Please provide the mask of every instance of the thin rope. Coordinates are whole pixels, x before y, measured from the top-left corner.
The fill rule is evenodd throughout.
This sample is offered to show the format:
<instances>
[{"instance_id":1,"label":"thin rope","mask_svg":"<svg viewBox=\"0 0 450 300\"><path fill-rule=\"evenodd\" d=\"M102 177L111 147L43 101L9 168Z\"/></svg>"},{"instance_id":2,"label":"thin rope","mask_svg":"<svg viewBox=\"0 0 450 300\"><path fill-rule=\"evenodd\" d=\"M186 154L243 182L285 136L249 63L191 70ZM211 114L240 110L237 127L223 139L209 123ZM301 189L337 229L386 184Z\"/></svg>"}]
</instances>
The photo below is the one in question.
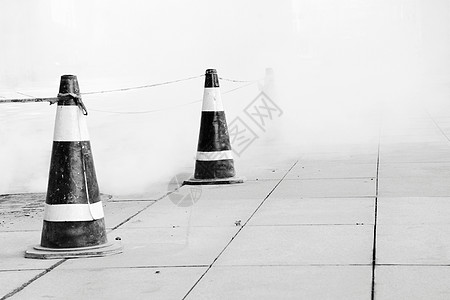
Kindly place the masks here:
<instances>
[{"instance_id":1,"label":"thin rope","mask_svg":"<svg viewBox=\"0 0 450 300\"><path fill-rule=\"evenodd\" d=\"M133 90L148 88L165 85L171 84L179 82L186 81L198 78L205 76L206 75L198 75L200 76L195 76L182 79L181 79L159 83L143 85L141 86L129 87L117 89L106 90L89 92L81 93L81 95L88 95L99 94L117 92L122 92L126 91Z\"/></svg>"},{"instance_id":2,"label":"thin rope","mask_svg":"<svg viewBox=\"0 0 450 300\"><path fill-rule=\"evenodd\" d=\"M255 84L258 81L254 81L249 83L245 85L243 85L238 87L227 91L222 94L232 93L230 92L232 92L248 86Z\"/></svg>"},{"instance_id":3,"label":"thin rope","mask_svg":"<svg viewBox=\"0 0 450 300\"><path fill-rule=\"evenodd\" d=\"M200 78L206 76L202 74L202 75L195 76L169 81L158 83L144 85L140 86L128 87L116 89L105 90L80 93L80 95L91 95L108 93L119 92L123 92L133 90L155 87L159 86L166 85L189 80ZM50 97L34 98L33 96L19 92L16 93L33 98L8 99L0 95L0 103L17 103L40 102L49 102L52 104L58 101L58 97ZM253 84L259 82L259 80L248 81L246 80L237 80L220 77L218 78L221 80L238 83L246 83ZM152 112L154 111L147 111L142 113ZM235 89L232 90L227 92L235 91ZM242 87L238 87L238 89ZM155 110L156 111L160 110Z\"/></svg>"},{"instance_id":4,"label":"thin rope","mask_svg":"<svg viewBox=\"0 0 450 300\"><path fill-rule=\"evenodd\" d=\"M107 93L118 92L122 92L132 90L148 88L154 87L171 84L179 82L186 81L198 78L205 76L206 75L201 75L197 76L194 76L186 78L169 81L164 82L160 83L150 84L139 86L122 88L116 89L96 91L81 93L79 95L90 95ZM58 97L32 98L11 99L7 99L0 95L0 103L16 103L39 102L48 102L53 103L58 101ZM26 96L32 97L33 96L18 92L16 93Z\"/></svg>"},{"instance_id":5,"label":"thin rope","mask_svg":"<svg viewBox=\"0 0 450 300\"><path fill-rule=\"evenodd\" d=\"M241 83L251 83L259 81L260 80L241 80L229 79L221 77L219 77L220 80L232 82Z\"/></svg>"},{"instance_id":6,"label":"thin rope","mask_svg":"<svg viewBox=\"0 0 450 300\"><path fill-rule=\"evenodd\" d=\"M19 103L36 102L47 102L54 103L58 101L58 98L56 97L49 97L45 98L32 98L14 99L0 99L0 103Z\"/></svg>"},{"instance_id":7,"label":"thin rope","mask_svg":"<svg viewBox=\"0 0 450 300\"><path fill-rule=\"evenodd\" d=\"M176 106L168 107L159 109L143 111L126 111L122 112L116 111L109 111L93 109L90 109L90 111L100 112L104 113L121 114L144 114L162 111L178 108L184 106L190 105L192 104L201 102L203 100L197 100L195 101L194 101L186 103Z\"/></svg>"},{"instance_id":8,"label":"thin rope","mask_svg":"<svg viewBox=\"0 0 450 300\"><path fill-rule=\"evenodd\" d=\"M197 100L182 104L175 106L168 107L159 109L143 111L125 111L121 112L115 111L109 111L93 109L90 109L90 111L94 111L103 113L122 114L145 114L163 111L177 108L201 102L204 100L202 99L198 100ZM226 91L221 94L227 94L232 92L246 87L254 84L256 82L253 82L246 84L230 90Z\"/></svg>"},{"instance_id":9,"label":"thin rope","mask_svg":"<svg viewBox=\"0 0 450 300\"><path fill-rule=\"evenodd\" d=\"M15 93L17 93L24 96L29 97L35 98L34 97L34 96L20 92L15 91L17 92Z\"/></svg>"}]
</instances>

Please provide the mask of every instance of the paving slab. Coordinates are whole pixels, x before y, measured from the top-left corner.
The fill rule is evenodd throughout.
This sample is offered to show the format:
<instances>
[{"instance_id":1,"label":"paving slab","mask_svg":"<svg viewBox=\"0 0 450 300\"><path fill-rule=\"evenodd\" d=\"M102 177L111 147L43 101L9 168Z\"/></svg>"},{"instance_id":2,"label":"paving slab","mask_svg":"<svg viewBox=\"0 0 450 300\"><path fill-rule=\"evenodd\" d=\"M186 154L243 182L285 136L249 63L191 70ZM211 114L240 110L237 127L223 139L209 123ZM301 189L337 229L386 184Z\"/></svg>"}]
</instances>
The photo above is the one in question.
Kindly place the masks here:
<instances>
[{"instance_id":1,"label":"paving slab","mask_svg":"<svg viewBox=\"0 0 450 300\"><path fill-rule=\"evenodd\" d=\"M0 231L28 231L41 230L42 228L43 217L45 198L45 193L23 193L21 194L12 194L0 195L0 214L1 218L0 225Z\"/></svg>"},{"instance_id":2,"label":"paving slab","mask_svg":"<svg viewBox=\"0 0 450 300\"><path fill-rule=\"evenodd\" d=\"M408 126L406 127L397 127L385 128L381 130L380 131L380 136L382 137L386 137L393 136L391 137L400 136L431 136L442 135L442 132L433 124L431 125L427 123L426 127L420 127L412 128Z\"/></svg>"},{"instance_id":3,"label":"paving slab","mask_svg":"<svg viewBox=\"0 0 450 300\"><path fill-rule=\"evenodd\" d=\"M42 230L43 220L43 216L44 214L42 210L38 212L32 212L25 215L21 214L10 214L2 216L2 219L0 227L0 232L8 232L33 231L37 231Z\"/></svg>"},{"instance_id":4,"label":"paving slab","mask_svg":"<svg viewBox=\"0 0 450 300\"><path fill-rule=\"evenodd\" d=\"M45 270L21 270L19 271L0 271L0 297L4 296L12 292L23 284L29 281L39 274Z\"/></svg>"},{"instance_id":5,"label":"paving slab","mask_svg":"<svg viewBox=\"0 0 450 300\"><path fill-rule=\"evenodd\" d=\"M381 197L450 197L450 186L448 183L449 179L437 176L436 177L426 176L419 177L403 177L379 178L379 188L378 195Z\"/></svg>"},{"instance_id":6,"label":"paving slab","mask_svg":"<svg viewBox=\"0 0 450 300\"><path fill-rule=\"evenodd\" d=\"M376 177L377 171L377 164L356 164L345 162L331 162L325 163L317 162L299 161L291 171L287 175L284 179L314 179L329 178L327 179L336 178L372 178Z\"/></svg>"},{"instance_id":7,"label":"paving slab","mask_svg":"<svg viewBox=\"0 0 450 300\"><path fill-rule=\"evenodd\" d=\"M265 198L273 189L277 184L279 180L268 180L266 181L248 181L241 184L215 185L205 185L201 186L201 196L199 197L199 201L216 200L241 199L257 199L261 200ZM183 186L181 191L184 195L184 191L190 187L188 186Z\"/></svg>"},{"instance_id":8,"label":"paving slab","mask_svg":"<svg viewBox=\"0 0 450 300\"><path fill-rule=\"evenodd\" d=\"M121 202L115 202L103 201L103 205L105 218L105 225L108 230L120 224L131 216L148 206L153 204L156 201L128 201L127 203ZM3 220L0 224L0 231L6 232L7 231L11 232L28 231L38 231L42 230L44 213L43 207L38 210L26 213L11 213L3 216Z\"/></svg>"},{"instance_id":9,"label":"paving slab","mask_svg":"<svg viewBox=\"0 0 450 300\"><path fill-rule=\"evenodd\" d=\"M115 202L110 201L106 202L103 202L104 213L105 217L105 225L108 230L117 226L128 219L128 218L132 216L155 203L155 201L137 201Z\"/></svg>"},{"instance_id":10,"label":"paving slab","mask_svg":"<svg viewBox=\"0 0 450 300\"><path fill-rule=\"evenodd\" d=\"M437 134L427 135L407 135L385 136L381 136L380 139L380 143L382 144L399 143L434 143L445 142L446 138L441 134L443 133L435 133Z\"/></svg>"},{"instance_id":11,"label":"paving slab","mask_svg":"<svg viewBox=\"0 0 450 300\"><path fill-rule=\"evenodd\" d=\"M447 112L448 111L445 111L441 112L441 115L434 113L430 114L433 119L439 124L444 123L450 123L450 118Z\"/></svg>"},{"instance_id":12,"label":"paving slab","mask_svg":"<svg viewBox=\"0 0 450 300\"><path fill-rule=\"evenodd\" d=\"M28 248L39 244L41 237L41 231L24 231L20 232L0 232L0 239L2 247L0 253L0 271L9 270L22 270L41 269L45 269L53 265L56 261L48 260L25 259L24 256L25 252Z\"/></svg>"},{"instance_id":13,"label":"paving slab","mask_svg":"<svg viewBox=\"0 0 450 300\"><path fill-rule=\"evenodd\" d=\"M416 162L450 162L450 154L448 141L443 141L438 143L427 143L423 142L411 143L407 143L381 144L380 149L380 164L389 163Z\"/></svg>"},{"instance_id":14,"label":"paving slab","mask_svg":"<svg viewBox=\"0 0 450 300\"><path fill-rule=\"evenodd\" d=\"M345 224L350 225L362 224L367 225L373 225L375 211L374 206L376 198L297 198L281 199L269 197L249 222L248 225L284 225L333 224L341 225Z\"/></svg>"},{"instance_id":15,"label":"paving slab","mask_svg":"<svg viewBox=\"0 0 450 300\"><path fill-rule=\"evenodd\" d=\"M262 165L260 161L252 161L252 163L243 163L239 172L238 173L239 176L244 176L248 180L254 181L259 180L277 180L281 179L296 162L297 158L296 159L277 161L272 161L268 158Z\"/></svg>"},{"instance_id":16,"label":"paving slab","mask_svg":"<svg viewBox=\"0 0 450 300\"><path fill-rule=\"evenodd\" d=\"M322 179L300 180L283 180L277 188L272 194L271 197L278 198L290 198L294 197L315 198L320 198L329 197L333 198L340 197L344 198L351 197L374 197L376 193L376 182L374 178L364 178L362 179Z\"/></svg>"},{"instance_id":17,"label":"paving slab","mask_svg":"<svg viewBox=\"0 0 450 300\"><path fill-rule=\"evenodd\" d=\"M402 178L407 177L419 177L434 178L436 177L445 178L450 181L450 162L432 162L424 163L420 162L418 163L384 163L380 164L379 171L379 178L385 178L398 177Z\"/></svg>"},{"instance_id":18,"label":"paving slab","mask_svg":"<svg viewBox=\"0 0 450 300\"><path fill-rule=\"evenodd\" d=\"M48 274L32 283L25 289L11 297L10 299L36 299L39 294L39 298L62 299L156 299L181 299L202 274L205 272L206 268L202 267L185 267L183 268L116 268L106 269L102 268L86 269L72 269L70 270L57 268Z\"/></svg>"},{"instance_id":19,"label":"paving slab","mask_svg":"<svg viewBox=\"0 0 450 300\"><path fill-rule=\"evenodd\" d=\"M353 299L357 300L370 299L371 291L371 266L365 266L241 266L214 266L193 290L186 299Z\"/></svg>"},{"instance_id":20,"label":"paving slab","mask_svg":"<svg viewBox=\"0 0 450 300\"><path fill-rule=\"evenodd\" d=\"M42 229L44 213L45 193L31 193L29 194L22 194L10 195L7 200L3 196L2 208L0 212L2 219L0 223L0 231L38 231ZM105 224L107 228L115 227L132 215L155 202L156 201L134 201L120 202L110 201L108 195L101 195L105 217Z\"/></svg>"},{"instance_id":21,"label":"paving slab","mask_svg":"<svg viewBox=\"0 0 450 300\"><path fill-rule=\"evenodd\" d=\"M395 198L383 197L379 197L377 203L377 211L378 209L377 220L378 224L383 225L394 225L417 224L450 224L450 197L399 197Z\"/></svg>"},{"instance_id":22,"label":"paving slab","mask_svg":"<svg viewBox=\"0 0 450 300\"><path fill-rule=\"evenodd\" d=\"M450 226L447 224L431 224L389 225L381 225L380 223L377 227L377 244L376 259L378 264L419 264L442 265L450 265Z\"/></svg>"},{"instance_id":23,"label":"paving slab","mask_svg":"<svg viewBox=\"0 0 450 300\"><path fill-rule=\"evenodd\" d=\"M112 240L119 236L124 247L123 253L111 256L95 258L70 260L60 267L61 269L70 268L84 268L125 267L174 266L192 266L207 265L211 264L232 238L238 230L238 227L176 227L172 228L134 228L118 229L110 233L107 237Z\"/></svg>"},{"instance_id":24,"label":"paving slab","mask_svg":"<svg viewBox=\"0 0 450 300\"><path fill-rule=\"evenodd\" d=\"M450 276L450 266L377 266L376 270L375 299L380 300L394 300L398 299L419 300L427 299L440 300L449 300L450 290L449 280Z\"/></svg>"},{"instance_id":25,"label":"paving slab","mask_svg":"<svg viewBox=\"0 0 450 300\"><path fill-rule=\"evenodd\" d=\"M333 151L333 146L330 146L331 150L327 152L321 152L301 153L299 160L301 162L303 161L320 163L337 162L350 163L355 164L359 163L364 164L377 164L378 149L378 143L372 147L363 147L359 152L356 145L355 148L357 149L346 149L339 151Z\"/></svg>"},{"instance_id":26,"label":"paving slab","mask_svg":"<svg viewBox=\"0 0 450 300\"><path fill-rule=\"evenodd\" d=\"M432 121L428 116L421 114L420 117L415 117L408 112L408 115L404 115L402 116L398 114L393 115L383 118L383 121L381 123L381 132L385 133L393 130L416 130L427 129L431 130L436 128L435 124Z\"/></svg>"},{"instance_id":27,"label":"paving slab","mask_svg":"<svg viewBox=\"0 0 450 300\"><path fill-rule=\"evenodd\" d=\"M315 225L307 226L245 226L217 261L218 265L309 265L318 264L322 265L333 264L371 264L372 258L373 226L367 225L358 226L354 225Z\"/></svg>"},{"instance_id":28,"label":"paving slab","mask_svg":"<svg viewBox=\"0 0 450 300\"><path fill-rule=\"evenodd\" d=\"M162 198L170 192L176 190L180 186L181 186L183 181L191 176L189 172L183 171L186 170L182 168L183 172L178 173L173 175L173 177L165 180L155 181L150 181L148 185L144 188L140 188L141 190L143 189L145 190L138 193L124 193L112 195L111 202L118 201L122 202L131 201L154 201L158 200Z\"/></svg>"},{"instance_id":29,"label":"paving slab","mask_svg":"<svg viewBox=\"0 0 450 300\"><path fill-rule=\"evenodd\" d=\"M247 169L245 173L245 178L249 181L273 180L279 180L283 178L289 170L289 169L292 165L291 166L275 167L270 168L264 167L259 167L255 168Z\"/></svg>"},{"instance_id":30,"label":"paving slab","mask_svg":"<svg viewBox=\"0 0 450 300\"><path fill-rule=\"evenodd\" d=\"M449 132L450 128L450 119L448 118L444 118L446 119L435 119L436 123L440 130L442 130L446 136Z\"/></svg>"},{"instance_id":31,"label":"paving slab","mask_svg":"<svg viewBox=\"0 0 450 300\"><path fill-rule=\"evenodd\" d=\"M175 200L170 196L157 202L147 209L133 218L122 227L123 229L132 228L163 227L199 227L215 226L224 227L235 227L235 221L246 221L258 207L263 199L237 199L231 198L223 200L219 199L209 199L200 196L199 199L192 198L192 202L186 202L186 205L180 205L176 198ZM182 191L186 191L186 195L189 195L188 189L194 188L195 190L196 186L185 186Z\"/></svg>"}]
</instances>

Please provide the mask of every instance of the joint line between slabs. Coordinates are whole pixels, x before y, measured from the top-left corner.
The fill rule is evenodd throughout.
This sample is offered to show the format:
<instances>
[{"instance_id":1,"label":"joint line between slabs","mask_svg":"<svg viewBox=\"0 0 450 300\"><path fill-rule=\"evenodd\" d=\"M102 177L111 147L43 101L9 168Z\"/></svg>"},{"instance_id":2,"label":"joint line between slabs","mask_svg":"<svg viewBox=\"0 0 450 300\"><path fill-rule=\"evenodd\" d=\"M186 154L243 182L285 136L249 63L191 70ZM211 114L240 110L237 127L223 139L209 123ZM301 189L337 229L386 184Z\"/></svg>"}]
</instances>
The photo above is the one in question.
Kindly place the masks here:
<instances>
[{"instance_id":1,"label":"joint line between slabs","mask_svg":"<svg viewBox=\"0 0 450 300\"><path fill-rule=\"evenodd\" d=\"M426 111L427 114L431 120L437 128L447 140L448 141L450 142L450 138L447 136L443 130L438 124L428 111Z\"/></svg>"},{"instance_id":2,"label":"joint line between slabs","mask_svg":"<svg viewBox=\"0 0 450 300\"><path fill-rule=\"evenodd\" d=\"M26 282L19 287L15 289L9 293L3 296L0 300L3 300L9 298L13 296L24 289L29 285L43 276L62 264L63 263L69 259L66 258L59 261L43 271L35 276L31 279Z\"/></svg>"},{"instance_id":3,"label":"joint line between slabs","mask_svg":"<svg viewBox=\"0 0 450 300\"><path fill-rule=\"evenodd\" d=\"M257 212L260 208L275 190L281 183L291 170L295 167L298 162L298 159L289 169L273 188L262 201L251 215L246 221L239 229L231 239L225 246L222 250L208 267L207 269L193 285L182 299L183 300L187 297L203 278L209 271L222 254L229 246L232 242L247 224L250 220Z\"/></svg>"},{"instance_id":4,"label":"joint line between slabs","mask_svg":"<svg viewBox=\"0 0 450 300\"><path fill-rule=\"evenodd\" d=\"M135 217L153 205L158 201L159 201L169 195L177 191L177 190L182 187L180 186L173 190L166 193L166 194L155 200L149 201L150 203L143 208L137 212L133 214L129 217L117 225L111 228L111 232L117 229L123 225L128 222Z\"/></svg>"},{"instance_id":5,"label":"joint line between slabs","mask_svg":"<svg viewBox=\"0 0 450 300\"><path fill-rule=\"evenodd\" d=\"M0 300L3 300L11 297L25 288L33 282L45 275L63 263L68 260L67 258L60 261L59 261L34 277L11 292L0 298ZM110 232L111 232L115 230L126 223L139 214L151 206L158 201L172 193L178 190L180 186L172 191L170 191L158 199L154 201L151 201L151 203L126 219L119 224L112 228Z\"/></svg>"},{"instance_id":6,"label":"joint line between slabs","mask_svg":"<svg viewBox=\"0 0 450 300\"><path fill-rule=\"evenodd\" d=\"M381 134L379 135L378 150L377 158L376 171L376 177L375 186L376 190L375 192L374 215L374 220L373 241L372 264L372 272L371 293L371 300L375 300L375 278L376 256L376 247L377 227L378 205L379 182L379 178L380 156L380 150L381 138Z\"/></svg>"}]
</instances>

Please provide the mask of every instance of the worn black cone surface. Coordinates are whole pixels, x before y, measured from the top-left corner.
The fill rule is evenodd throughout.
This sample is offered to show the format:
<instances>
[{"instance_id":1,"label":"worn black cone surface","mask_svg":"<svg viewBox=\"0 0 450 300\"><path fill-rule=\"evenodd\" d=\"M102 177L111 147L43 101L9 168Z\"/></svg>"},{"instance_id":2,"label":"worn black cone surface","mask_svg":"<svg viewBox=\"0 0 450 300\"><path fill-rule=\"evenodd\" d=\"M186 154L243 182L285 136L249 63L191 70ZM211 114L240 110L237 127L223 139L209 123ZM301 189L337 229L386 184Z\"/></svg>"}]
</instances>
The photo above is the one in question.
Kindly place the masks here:
<instances>
[{"instance_id":1,"label":"worn black cone surface","mask_svg":"<svg viewBox=\"0 0 450 300\"><path fill-rule=\"evenodd\" d=\"M58 102L52 151L41 241L40 245L26 252L26 257L35 258L50 258L94 256L114 254L120 251L121 247L108 243L106 233L103 209L98 186L85 117L75 98L71 97L62 97ZM64 95L71 94L79 95L79 88L76 76L70 75L63 75L61 80L59 93Z\"/></svg>"},{"instance_id":2,"label":"worn black cone surface","mask_svg":"<svg viewBox=\"0 0 450 300\"><path fill-rule=\"evenodd\" d=\"M220 184L239 183L243 182L243 178L237 178L234 166L234 163L225 114L221 98L218 75L215 69L206 69L202 111L200 129L194 175L191 179L185 181L184 184Z\"/></svg>"}]
</instances>

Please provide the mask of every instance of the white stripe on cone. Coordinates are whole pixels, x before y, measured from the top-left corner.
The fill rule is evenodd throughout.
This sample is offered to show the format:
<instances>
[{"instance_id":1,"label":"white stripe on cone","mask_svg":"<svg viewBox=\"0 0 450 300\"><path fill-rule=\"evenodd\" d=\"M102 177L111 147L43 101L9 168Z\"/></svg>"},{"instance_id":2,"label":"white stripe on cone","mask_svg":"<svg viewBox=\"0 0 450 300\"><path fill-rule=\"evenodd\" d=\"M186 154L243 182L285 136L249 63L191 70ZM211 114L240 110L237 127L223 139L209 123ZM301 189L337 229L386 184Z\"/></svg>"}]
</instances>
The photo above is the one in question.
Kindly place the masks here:
<instances>
[{"instance_id":1,"label":"white stripe on cone","mask_svg":"<svg viewBox=\"0 0 450 300\"><path fill-rule=\"evenodd\" d=\"M221 97L220 88L215 87L217 88L205 88L204 91L203 102L202 111L224 111L223 105Z\"/></svg>"},{"instance_id":2,"label":"white stripe on cone","mask_svg":"<svg viewBox=\"0 0 450 300\"><path fill-rule=\"evenodd\" d=\"M227 159L233 159L232 152L232 150L225 150L223 151L203 152L198 151L197 154L196 160L201 161L213 161Z\"/></svg>"},{"instance_id":3,"label":"white stripe on cone","mask_svg":"<svg viewBox=\"0 0 450 300\"><path fill-rule=\"evenodd\" d=\"M56 115L54 135L54 141L89 141L89 137L86 120L86 117L78 106L58 106Z\"/></svg>"},{"instance_id":4,"label":"white stripe on cone","mask_svg":"<svg viewBox=\"0 0 450 300\"><path fill-rule=\"evenodd\" d=\"M80 221L89 221L96 220L100 219L104 217L103 207L101 201L91 204L57 204L53 205L45 204L44 220L47 221L59 222Z\"/></svg>"}]
</instances>

